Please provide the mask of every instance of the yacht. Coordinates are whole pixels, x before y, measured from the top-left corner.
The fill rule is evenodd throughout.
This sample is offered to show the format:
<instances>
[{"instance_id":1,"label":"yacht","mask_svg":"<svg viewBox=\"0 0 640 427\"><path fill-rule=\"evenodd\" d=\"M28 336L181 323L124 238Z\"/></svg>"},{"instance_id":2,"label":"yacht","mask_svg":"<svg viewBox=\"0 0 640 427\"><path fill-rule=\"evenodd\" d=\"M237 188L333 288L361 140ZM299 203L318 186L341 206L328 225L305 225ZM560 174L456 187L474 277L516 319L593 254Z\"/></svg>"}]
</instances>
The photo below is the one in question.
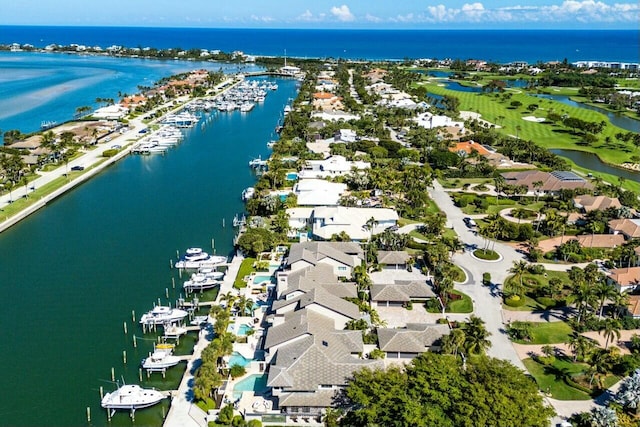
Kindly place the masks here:
<instances>
[{"instance_id":1,"label":"yacht","mask_svg":"<svg viewBox=\"0 0 640 427\"><path fill-rule=\"evenodd\" d=\"M188 315L188 312L180 309L163 306L156 306L150 311L141 316L140 322L141 324L150 325L158 325L180 321Z\"/></svg>"},{"instance_id":2,"label":"yacht","mask_svg":"<svg viewBox=\"0 0 640 427\"><path fill-rule=\"evenodd\" d=\"M244 102L240 107L240 111L243 112L248 112L252 110L255 106L255 104L251 102Z\"/></svg>"},{"instance_id":3,"label":"yacht","mask_svg":"<svg viewBox=\"0 0 640 427\"><path fill-rule=\"evenodd\" d=\"M177 339L181 336L186 334L189 331L186 327L173 324L165 324L164 327L164 334L163 334L165 338L170 338Z\"/></svg>"},{"instance_id":4,"label":"yacht","mask_svg":"<svg viewBox=\"0 0 640 427\"><path fill-rule=\"evenodd\" d=\"M141 361L142 368L150 372L157 371L162 371L168 368L176 365L181 361L180 357L173 355L173 345L161 344L155 347L153 352L146 358Z\"/></svg>"},{"instance_id":5,"label":"yacht","mask_svg":"<svg viewBox=\"0 0 640 427\"><path fill-rule=\"evenodd\" d=\"M220 256L210 255L202 250L201 248L188 248L182 259L175 263L175 267L185 269L197 269L207 267L212 267L227 262L227 256Z\"/></svg>"},{"instance_id":6,"label":"yacht","mask_svg":"<svg viewBox=\"0 0 640 427\"><path fill-rule=\"evenodd\" d=\"M209 274L205 274L197 273L192 275L190 280L184 282L183 287L186 291L204 290L213 288L222 284L221 280L224 276L224 273L215 271Z\"/></svg>"},{"instance_id":7,"label":"yacht","mask_svg":"<svg viewBox=\"0 0 640 427\"><path fill-rule=\"evenodd\" d=\"M208 323L209 319L210 318L206 315L201 315L203 316L196 316L191 320L190 324L193 326L202 326Z\"/></svg>"},{"instance_id":8,"label":"yacht","mask_svg":"<svg viewBox=\"0 0 640 427\"><path fill-rule=\"evenodd\" d=\"M108 393L102 398L101 405L104 408L113 410L122 409L132 410L149 407L155 405L166 397L159 391L154 389L146 389L142 388L138 385L125 385L120 386L115 392Z\"/></svg>"},{"instance_id":9,"label":"yacht","mask_svg":"<svg viewBox=\"0 0 640 427\"><path fill-rule=\"evenodd\" d=\"M251 187L248 187L244 189L241 196L243 201L246 201L252 198L255 194L255 188Z\"/></svg>"}]
</instances>

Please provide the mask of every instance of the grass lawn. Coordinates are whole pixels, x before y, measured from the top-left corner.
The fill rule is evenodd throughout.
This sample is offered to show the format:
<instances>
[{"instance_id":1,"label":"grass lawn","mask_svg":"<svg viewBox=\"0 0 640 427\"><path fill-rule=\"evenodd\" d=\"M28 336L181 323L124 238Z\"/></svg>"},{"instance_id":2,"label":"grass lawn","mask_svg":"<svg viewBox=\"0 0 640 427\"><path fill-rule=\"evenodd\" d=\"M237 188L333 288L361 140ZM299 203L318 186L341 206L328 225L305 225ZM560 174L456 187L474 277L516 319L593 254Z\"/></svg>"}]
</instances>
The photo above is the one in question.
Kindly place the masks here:
<instances>
[{"instance_id":1,"label":"grass lawn","mask_svg":"<svg viewBox=\"0 0 640 427\"><path fill-rule=\"evenodd\" d=\"M531 341L523 342L525 341L514 341L521 344L558 344L568 342L570 334L574 331L572 329L566 322L531 322L532 324Z\"/></svg>"},{"instance_id":2,"label":"grass lawn","mask_svg":"<svg viewBox=\"0 0 640 427\"><path fill-rule=\"evenodd\" d=\"M473 253L473 255L477 258L484 260L491 261L498 260L500 256L499 255L498 253L490 249L476 249Z\"/></svg>"},{"instance_id":3,"label":"grass lawn","mask_svg":"<svg viewBox=\"0 0 640 427\"><path fill-rule=\"evenodd\" d=\"M461 268L454 264L452 264L452 270L453 274L452 275L452 279L457 282L461 282L465 280L466 278L466 274Z\"/></svg>"},{"instance_id":4,"label":"grass lawn","mask_svg":"<svg viewBox=\"0 0 640 427\"><path fill-rule=\"evenodd\" d=\"M247 286L247 283L243 279L244 277L249 275L257 270L253 266L256 261L256 258L245 258L242 262L237 275L234 282L234 287L240 289L238 288L243 288Z\"/></svg>"},{"instance_id":5,"label":"grass lawn","mask_svg":"<svg viewBox=\"0 0 640 427\"><path fill-rule=\"evenodd\" d=\"M469 296L461 292L455 290L451 292L457 295L461 295L463 298L459 300L453 301L450 302L446 310L447 313L471 313L473 310L473 302Z\"/></svg>"},{"instance_id":6,"label":"grass lawn","mask_svg":"<svg viewBox=\"0 0 640 427\"><path fill-rule=\"evenodd\" d=\"M592 398L586 393L570 386L563 380L559 378L553 373L553 369L550 369L530 358L523 359L523 363L529 372L535 379L541 391L546 392L548 391L554 399L563 400L588 400ZM583 364L573 363L569 360L557 359L552 368L563 371L569 374L579 374L588 368Z\"/></svg>"},{"instance_id":7,"label":"grass lawn","mask_svg":"<svg viewBox=\"0 0 640 427\"><path fill-rule=\"evenodd\" d=\"M504 310L515 311L533 311L544 310L544 307L537 303L534 299L530 297L525 295L525 304L521 306L515 307L509 306L503 303L502 307Z\"/></svg>"},{"instance_id":8,"label":"grass lawn","mask_svg":"<svg viewBox=\"0 0 640 427\"><path fill-rule=\"evenodd\" d=\"M571 106L552 100L537 98L525 93L514 93L510 99L505 101L495 94L485 94L450 90L435 84L423 83L427 88L429 93L454 96L460 100L460 110L479 112L484 119L502 126L499 130L502 134L513 135L518 134L520 138L531 140L546 148L555 148L579 150L596 154L605 162L616 165L629 161L635 150L631 143L616 142L615 133L626 131L611 124L606 116L596 111ZM524 116L534 116L544 118L550 110L562 115L567 114L572 117L591 122L599 122L603 121L608 124L598 136L598 142L590 145L580 145L582 137L570 133L566 128L548 123L541 123L522 120ZM523 105L519 109L509 108L512 101L520 101ZM533 113L529 112L526 108L529 104L536 104L540 107ZM606 146L605 137L610 137L614 142ZM631 188L626 183L625 188Z\"/></svg>"},{"instance_id":9,"label":"grass lawn","mask_svg":"<svg viewBox=\"0 0 640 427\"><path fill-rule=\"evenodd\" d=\"M537 274L526 273L522 275L522 280L524 285L530 288L533 288L539 286L546 286L552 278L558 278L562 280L564 286L568 286L570 283L568 272L564 271L554 271L548 270L543 274ZM505 284L509 284L511 280L516 280L515 275L511 275L505 280Z\"/></svg>"}]
</instances>

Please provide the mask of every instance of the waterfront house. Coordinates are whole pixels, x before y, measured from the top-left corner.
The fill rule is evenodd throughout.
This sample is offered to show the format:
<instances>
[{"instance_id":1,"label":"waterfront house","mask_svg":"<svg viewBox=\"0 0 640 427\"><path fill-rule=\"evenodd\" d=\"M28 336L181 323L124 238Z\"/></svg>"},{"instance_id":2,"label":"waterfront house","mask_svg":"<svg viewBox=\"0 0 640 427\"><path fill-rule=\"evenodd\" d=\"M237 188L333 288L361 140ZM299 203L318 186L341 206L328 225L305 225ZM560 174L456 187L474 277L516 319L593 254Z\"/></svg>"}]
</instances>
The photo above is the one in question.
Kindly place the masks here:
<instances>
[{"instance_id":1,"label":"waterfront house","mask_svg":"<svg viewBox=\"0 0 640 427\"><path fill-rule=\"evenodd\" d=\"M640 288L640 267L627 267L623 268L619 268L610 270L607 279L609 283L617 288L619 292L632 292Z\"/></svg>"},{"instance_id":2,"label":"waterfront house","mask_svg":"<svg viewBox=\"0 0 640 427\"><path fill-rule=\"evenodd\" d=\"M582 212L587 213L592 211L597 210L601 211L610 208L621 208L621 204L617 198L613 198L601 195L596 196L590 195L581 195L573 198L574 206L582 211Z\"/></svg>"},{"instance_id":3,"label":"waterfront house","mask_svg":"<svg viewBox=\"0 0 640 427\"><path fill-rule=\"evenodd\" d=\"M388 361L396 360L398 361L407 362L423 353L427 351L438 351L440 347L437 344L444 335L448 335L450 331L449 324L430 324L408 323L405 328L377 328L379 348L385 353L385 359Z\"/></svg>"},{"instance_id":4,"label":"waterfront house","mask_svg":"<svg viewBox=\"0 0 640 427\"><path fill-rule=\"evenodd\" d=\"M412 280L396 280L391 284L375 284L371 285L371 303L373 308L382 307L402 307L414 302L419 303L423 303L432 298L437 297L426 281Z\"/></svg>"},{"instance_id":5,"label":"waterfront house","mask_svg":"<svg viewBox=\"0 0 640 427\"><path fill-rule=\"evenodd\" d=\"M342 183L335 183L319 179L303 179L296 183L293 188L293 192L297 197L298 206L337 206L341 195L347 190L347 185Z\"/></svg>"},{"instance_id":6,"label":"waterfront house","mask_svg":"<svg viewBox=\"0 0 640 427\"><path fill-rule=\"evenodd\" d=\"M508 172L500 174L505 178L505 184L513 186L525 186L528 190L527 195L543 195L545 194L556 195L562 190L577 190L590 191L594 188L592 184L583 178L570 171L564 171L544 172L537 170L530 170L518 172Z\"/></svg>"},{"instance_id":7,"label":"waterfront house","mask_svg":"<svg viewBox=\"0 0 640 427\"><path fill-rule=\"evenodd\" d=\"M345 111L334 111L314 111L310 117L314 120L322 120L332 122L337 122L342 121L347 122L351 120L359 120L360 116L356 114L344 112Z\"/></svg>"},{"instance_id":8,"label":"waterfront house","mask_svg":"<svg viewBox=\"0 0 640 427\"><path fill-rule=\"evenodd\" d=\"M354 267L360 265L364 259L364 252L362 248L358 243L350 242L305 242L303 243L296 243L291 246L285 265L285 271L293 271L320 264L327 264L332 267L335 275L342 278L348 278L352 277L352 271Z\"/></svg>"},{"instance_id":9,"label":"waterfront house","mask_svg":"<svg viewBox=\"0 0 640 427\"><path fill-rule=\"evenodd\" d=\"M307 292L316 288L320 288L331 294L340 298L353 298L357 297L357 291L356 287L353 283L349 282L340 281L334 270L333 266L327 263L321 263L293 271L285 271L277 273L276 295L277 299L284 299L289 300L300 296Z\"/></svg>"},{"instance_id":10,"label":"waterfront house","mask_svg":"<svg viewBox=\"0 0 640 427\"><path fill-rule=\"evenodd\" d=\"M278 407L286 417L286 423L320 424L326 408L333 406L335 398L356 370L366 367L372 369L383 368L385 363L381 360L364 359L360 356L364 351L361 331L336 330L332 318L303 309L302 313L297 312L282 326L268 329L265 345L270 358L267 386L271 388L271 394L277 399Z\"/></svg>"},{"instance_id":11,"label":"waterfront house","mask_svg":"<svg viewBox=\"0 0 640 427\"><path fill-rule=\"evenodd\" d=\"M463 131L465 129L464 122L459 122L455 121L448 116L440 115L434 115L429 112L425 112L420 114L415 118L413 119L418 125L427 129L431 129L441 127L454 126L459 128Z\"/></svg>"},{"instance_id":12,"label":"waterfront house","mask_svg":"<svg viewBox=\"0 0 640 427\"><path fill-rule=\"evenodd\" d=\"M360 161L349 161L343 156L339 155L335 155L323 160L308 160L298 174L299 179L312 178L327 178L347 175L354 170L362 170L371 168L371 163Z\"/></svg>"},{"instance_id":13,"label":"waterfront house","mask_svg":"<svg viewBox=\"0 0 640 427\"><path fill-rule=\"evenodd\" d=\"M353 241L361 241L369 239L371 236L380 233L390 227L397 225L398 215L395 210L387 208L362 208L352 207L337 206L333 207L318 207L313 210L312 219L312 233L314 238L322 240L330 240L333 235L338 235L345 232ZM366 224L372 217L376 222L371 230L367 229Z\"/></svg>"},{"instance_id":14,"label":"waterfront house","mask_svg":"<svg viewBox=\"0 0 640 427\"><path fill-rule=\"evenodd\" d=\"M624 235L626 239L640 238L640 219L628 219L616 219L609 221L608 225L612 234L620 234Z\"/></svg>"},{"instance_id":15,"label":"waterfront house","mask_svg":"<svg viewBox=\"0 0 640 427\"><path fill-rule=\"evenodd\" d=\"M319 313L333 319L335 329L344 329L347 323L352 320L356 320L362 318L357 305L344 299L334 295L320 287L316 287L311 290L304 292L300 295L289 299L282 299L275 301L272 305L272 309L275 313L273 316L273 323L274 327L280 323L287 313L304 311Z\"/></svg>"},{"instance_id":16,"label":"waterfront house","mask_svg":"<svg viewBox=\"0 0 640 427\"><path fill-rule=\"evenodd\" d=\"M115 105L111 105L99 108L92 113L93 118L97 119L106 120L118 120L124 118L128 113L129 109L118 104L113 104Z\"/></svg>"}]
</instances>

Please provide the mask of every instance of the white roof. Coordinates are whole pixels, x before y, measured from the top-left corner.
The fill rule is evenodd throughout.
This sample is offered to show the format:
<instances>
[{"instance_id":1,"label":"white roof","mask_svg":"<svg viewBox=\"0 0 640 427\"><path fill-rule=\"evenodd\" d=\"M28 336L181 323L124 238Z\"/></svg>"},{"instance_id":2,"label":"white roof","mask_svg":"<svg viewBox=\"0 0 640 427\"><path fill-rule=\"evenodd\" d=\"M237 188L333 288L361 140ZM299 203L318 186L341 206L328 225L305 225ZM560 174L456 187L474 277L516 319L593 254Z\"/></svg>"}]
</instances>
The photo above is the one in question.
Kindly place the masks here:
<instances>
[{"instance_id":1,"label":"white roof","mask_svg":"<svg viewBox=\"0 0 640 427\"><path fill-rule=\"evenodd\" d=\"M294 208L290 208L286 210L286 212L289 216L290 219L307 219L311 218L314 208L304 207L298 207Z\"/></svg>"},{"instance_id":2,"label":"white roof","mask_svg":"<svg viewBox=\"0 0 640 427\"><path fill-rule=\"evenodd\" d=\"M337 121L342 120L346 121L353 120L357 120L361 117L358 115L347 113L340 111L335 112L315 112L312 114L312 118L318 118L323 120L332 121Z\"/></svg>"},{"instance_id":3,"label":"white roof","mask_svg":"<svg viewBox=\"0 0 640 427\"><path fill-rule=\"evenodd\" d=\"M421 114L416 118L414 119L420 127L421 126L430 129L438 127L453 126L457 126L464 130L464 122L457 122L453 121L449 116L443 116L433 115L430 113L426 112Z\"/></svg>"},{"instance_id":4,"label":"white roof","mask_svg":"<svg viewBox=\"0 0 640 427\"><path fill-rule=\"evenodd\" d=\"M303 179L294 185L293 191L298 196L298 204L303 206L308 205L318 206L323 205L337 205L341 194L346 191L348 185L340 183L334 183L319 179Z\"/></svg>"},{"instance_id":5,"label":"white roof","mask_svg":"<svg viewBox=\"0 0 640 427\"><path fill-rule=\"evenodd\" d=\"M343 231L347 233L353 240L362 240L370 238L370 231L364 228L368 220L373 218L380 224L373 230L373 234L379 233L390 226L394 225L398 219L398 215L395 210L386 208L359 208L351 207L337 206L335 207L319 207L315 209L313 213L314 221L313 233L320 238L325 239L330 239L333 234L338 234ZM320 224L317 220L322 221L322 227Z\"/></svg>"}]
</instances>

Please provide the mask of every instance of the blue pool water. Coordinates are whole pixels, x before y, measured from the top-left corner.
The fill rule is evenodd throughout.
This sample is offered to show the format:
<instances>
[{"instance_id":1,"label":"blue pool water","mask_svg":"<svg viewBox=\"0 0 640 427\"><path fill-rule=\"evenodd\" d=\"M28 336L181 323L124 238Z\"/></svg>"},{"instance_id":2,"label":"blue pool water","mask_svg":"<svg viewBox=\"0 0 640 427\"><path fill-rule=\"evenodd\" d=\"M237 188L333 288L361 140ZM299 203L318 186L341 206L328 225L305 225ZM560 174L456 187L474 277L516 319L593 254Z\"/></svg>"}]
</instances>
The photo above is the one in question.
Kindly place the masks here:
<instances>
[{"instance_id":1,"label":"blue pool water","mask_svg":"<svg viewBox=\"0 0 640 427\"><path fill-rule=\"evenodd\" d=\"M237 352L233 352L230 357L229 362L229 366L238 365L244 367L248 365L252 360L253 359L248 359L244 357L244 356ZM237 390L238 389L234 387L234 389L236 389Z\"/></svg>"},{"instance_id":2,"label":"blue pool water","mask_svg":"<svg viewBox=\"0 0 640 427\"><path fill-rule=\"evenodd\" d=\"M267 282L271 282L271 276L255 276L254 280L253 281L254 284L261 284Z\"/></svg>"},{"instance_id":3,"label":"blue pool water","mask_svg":"<svg viewBox=\"0 0 640 427\"><path fill-rule=\"evenodd\" d=\"M294 181L298 179L298 174L295 172L290 172L286 174L286 179L290 181Z\"/></svg>"},{"instance_id":4,"label":"blue pool water","mask_svg":"<svg viewBox=\"0 0 640 427\"><path fill-rule=\"evenodd\" d=\"M245 324L241 324L239 328L238 333L237 335L241 336L245 336L247 335L249 331L253 330L254 329L250 326Z\"/></svg>"},{"instance_id":5,"label":"blue pool water","mask_svg":"<svg viewBox=\"0 0 640 427\"><path fill-rule=\"evenodd\" d=\"M235 384L234 387L234 391L253 391L257 393L266 391L267 378L266 374L253 374Z\"/></svg>"}]
</instances>

